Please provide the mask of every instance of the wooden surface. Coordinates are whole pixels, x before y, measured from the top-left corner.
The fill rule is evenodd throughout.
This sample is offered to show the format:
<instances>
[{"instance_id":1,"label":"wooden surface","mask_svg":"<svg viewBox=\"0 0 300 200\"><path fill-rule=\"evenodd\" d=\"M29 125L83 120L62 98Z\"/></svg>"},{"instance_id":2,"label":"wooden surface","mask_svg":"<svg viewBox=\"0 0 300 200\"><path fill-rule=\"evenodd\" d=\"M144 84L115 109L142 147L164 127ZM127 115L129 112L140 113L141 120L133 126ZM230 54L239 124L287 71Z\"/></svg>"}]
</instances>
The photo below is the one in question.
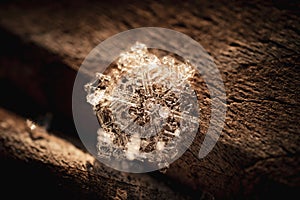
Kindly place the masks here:
<instances>
[{"instance_id":1,"label":"wooden surface","mask_svg":"<svg viewBox=\"0 0 300 200\"><path fill-rule=\"evenodd\" d=\"M3 187L4 195L6 189L10 190L15 188L22 187L24 192L18 195L18 192L10 194L10 198L15 197L30 198L42 198L39 193L34 192L38 190L44 191L45 196L56 198L95 199L170 199L189 199L190 197L181 195L169 188L165 182L158 181L148 175L123 173L111 169L99 163L89 154L83 151L70 142L48 133L44 128L39 126L32 130L24 119L9 112L2 109L0 111L0 135L1 159L3 169L7 169L11 161L17 164L14 169L15 173L8 176L1 172L3 178L2 181L6 180L8 183L4 183ZM49 173L51 176L45 176ZM52 192L57 192L58 194Z\"/></svg>"},{"instance_id":2,"label":"wooden surface","mask_svg":"<svg viewBox=\"0 0 300 200\"><path fill-rule=\"evenodd\" d=\"M199 89L204 99L200 102L201 109L201 127L196 141L186 153L168 169L166 176L177 182L186 185L194 191L208 191L216 197L225 198L241 197L260 198L282 195L286 197L298 192L300 185L300 134L299 130L300 110L299 106L300 82L299 54L300 48L299 4L291 2L287 3L281 1L263 2L252 1L243 3L222 1L210 2L203 1L177 2L156 2L150 1L136 2L114 1L110 3L102 3L92 2L84 4L79 2L43 3L25 3L19 1L15 3L5 3L0 6L0 23L2 35L1 77L12 82L40 103L42 107L48 109L56 115L62 115L71 120L70 107L72 86L76 71L89 51L103 40L119 32L137 27L153 26L170 28L185 33L197 41L211 54L223 77L227 95L227 115L223 132L216 146L206 158L199 160L197 156L202 139L207 129L210 115L209 107L210 103L208 91L199 79ZM8 147L4 146L6 152Z\"/></svg>"}]
</instances>

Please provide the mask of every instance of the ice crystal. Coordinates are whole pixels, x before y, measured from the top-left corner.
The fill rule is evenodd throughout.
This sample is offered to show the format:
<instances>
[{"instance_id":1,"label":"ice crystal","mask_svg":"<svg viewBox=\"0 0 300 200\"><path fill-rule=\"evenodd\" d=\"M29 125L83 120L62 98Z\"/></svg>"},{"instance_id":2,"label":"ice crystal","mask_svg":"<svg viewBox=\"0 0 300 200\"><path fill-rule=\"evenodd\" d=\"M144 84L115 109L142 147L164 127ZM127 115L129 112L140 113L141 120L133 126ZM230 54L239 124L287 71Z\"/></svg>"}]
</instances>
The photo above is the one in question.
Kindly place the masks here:
<instances>
[{"instance_id":1,"label":"ice crystal","mask_svg":"<svg viewBox=\"0 0 300 200\"><path fill-rule=\"evenodd\" d=\"M187 63L177 61L171 56L166 56L160 59L155 55L149 52L145 44L137 43L127 52L122 53L116 62L118 70L110 76L97 73L95 80L85 85L85 89L87 93L87 102L92 105L96 114L101 127L98 131L97 142L98 157L109 159L114 156L117 159L123 159L153 162L157 163L159 168L169 166L168 159L173 158L178 154L178 144L185 138L184 134L188 132L190 127L194 127L198 119L191 114L195 108L195 99L191 97L191 90L187 80L192 77L195 72L192 66Z\"/></svg>"}]
</instances>

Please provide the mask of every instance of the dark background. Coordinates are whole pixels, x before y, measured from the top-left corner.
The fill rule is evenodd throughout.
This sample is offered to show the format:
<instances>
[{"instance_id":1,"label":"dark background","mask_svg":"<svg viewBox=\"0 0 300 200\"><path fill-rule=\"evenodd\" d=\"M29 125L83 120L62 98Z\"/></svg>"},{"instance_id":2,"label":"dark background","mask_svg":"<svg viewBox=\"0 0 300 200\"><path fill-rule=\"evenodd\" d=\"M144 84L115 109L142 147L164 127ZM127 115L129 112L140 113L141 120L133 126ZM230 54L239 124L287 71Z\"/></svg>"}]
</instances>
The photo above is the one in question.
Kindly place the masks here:
<instances>
[{"instance_id":1,"label":"dark background","mask_svg":"<svg viewBox=\"0 0 300 200\"><path fill-rule=\"evenodd\" d=\"M279 197L287 199L299 194L300 184L300 140L299 131L300 111L299 107L300 89L300 27L299 23L300 5L295 1L148 1L32 1L1 1L0 6L0 123L0 150L2 197L43 198L108 199L168 199L172 198L187 199L261 199ZM87 153L78 137L72 120L71 97L73 84L76 72L86 55L100 42L119 32L134 28L147 26L164 27L184 33L200 43L214 59L222 75L226 89L228 110L223 133L214 150L203 161L197 158L199 146L209 124L210 97L203 81L199 81L197 92L201 94L201 121L198 138L187 152L164 173L158 172L136 175L117 172L97 163L83 162L76 157L65 156L64 152L71 152ZM47 128L45 132L32 136L24 126L27 118ZM62 149L60 154L51 144L57 144ZM10 120L14 121L8 126L4 124ZM72 151L65 147L76 147Z\"/></svg>"}]
</instances>

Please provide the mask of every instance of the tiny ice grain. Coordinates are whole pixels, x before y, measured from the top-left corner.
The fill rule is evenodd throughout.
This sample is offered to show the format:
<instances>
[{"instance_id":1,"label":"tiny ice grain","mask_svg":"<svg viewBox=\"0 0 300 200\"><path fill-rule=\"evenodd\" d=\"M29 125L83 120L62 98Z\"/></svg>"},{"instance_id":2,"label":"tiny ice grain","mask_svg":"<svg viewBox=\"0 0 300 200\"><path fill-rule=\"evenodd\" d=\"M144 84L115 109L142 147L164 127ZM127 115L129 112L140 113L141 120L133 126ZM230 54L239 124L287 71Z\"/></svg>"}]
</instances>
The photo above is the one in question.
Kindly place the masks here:
<instances>
[{"instance_id":1,"label":"tiny ice grain","mask_svg":"<svg viewBox=\"0 0 300 200\"><path fill-rule=\"evenodd\" d=\"M96 80L85 85L85 89L87 93L87 102L92 105L99 122L101 128L97 131L97 151L99 158L108 160L113 158L119 160L147 162L153 163L160 168L168 166L173 159L183 154L182 150L189 139L189 132L198 127L198 109L197 98L189 83L190 79L194 76L195 72L194 68L187 62L179 61L171 56L167 56L160 58L148 51L146 45L137 42L129 51L121 54L116 62L116 69L112 76L96 73Z\"/></svg>"}]
</instances>

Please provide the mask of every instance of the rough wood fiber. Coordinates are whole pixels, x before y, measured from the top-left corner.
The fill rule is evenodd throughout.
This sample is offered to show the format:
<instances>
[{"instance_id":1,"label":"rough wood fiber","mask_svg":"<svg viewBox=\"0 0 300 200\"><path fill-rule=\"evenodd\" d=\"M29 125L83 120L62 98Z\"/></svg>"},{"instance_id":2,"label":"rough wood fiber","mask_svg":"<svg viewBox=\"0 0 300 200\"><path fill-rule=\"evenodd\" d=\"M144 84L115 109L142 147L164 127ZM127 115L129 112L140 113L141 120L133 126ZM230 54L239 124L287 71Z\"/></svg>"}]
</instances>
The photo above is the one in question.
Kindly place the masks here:
<instances>
[{"instance_id":1,"label":"rough wood fiber","mask_svg":"<svg viewBox=\"0 0 300 200\"><path fill-rule=\"evenodd\" d=\"M299 4L285 4L281 1L263 2L252 1L247 3L222 1L210 2L193 1L193 5L188 2L184 3L143 1L129 4L122 1L110 3L91 3L85 4L72 2L35 4L29 5L25 3L0 5L1 27L30 46L34 45L33 49L45 49L41 56L29 55L30 59L37 60L36 68L42 69L48 61L47 71L60 66L67 69L68 79L66 92L70 91L75 72L69 69L77 70L84 58L92 48L105 39L121 31L142 26L156 26L170 28L185 33L200 43L213 57L223 77L226 89L228 110L223 133L214 149L205 159L199 160L197 156L201 140L207 129L209 118L209 95L202 81L199 79L199 91L202 95L201 108L202 121L198 139L181 159L172 164L166 174L196 190L202 188L211 192L218 197L239 197L247 195L251 197L265 197L282 195L286 197L299 191L300 185L300 134L299 130L300 110L300 71L299 64L300 47ZM51 96L51 106L62 112L71 113L63 107L59 107L56 99L50 94L62 93L58 86L63 84L47 84L47 90L36 81L37 91L33 96L50 100L46 97ZM23 87L32 84L25 81L28 75L20 73L17 78L7 70L1 69ZM61 80L55 72L53 76ZM49 88L53 89L49 95ZM70 101L66 100L65 105Z\"/></svg>"},{"instance_id":2,"label":"rough wood fiber","mask_svg":"<svg viewBox=\"0 0 300 200\"><path fill-rule=\"evenodd\" d=\"M20 197L26 198L41 197L33 191L28 191L30 184L34 185L33 190L41 190L49 192L46 196L50 196L54 198L62 198L62 196L56 196L62 194L69 198L73 196L76 199L151 199L188 199L188 196L184 198L178 194L174 192L163 183L156 180L146 175L131 174L118 172L96 162L92 156L78 148L71 143L54 135L50 134L44 129L41 126L31 130L24 119L0 108L0 146L1 152L0 157L3 162L5 158L7 162L18 161L15 173L21 177L17 177L13 174L3 180L12 181L16 183L9 184L5 182L3 186L9 190L17 189L19 182L27 184L22 186L23 194L21 192ZM50 177L43 179L43 177L39 179L35 176L42 175L40 168L42 168L42 172L51 174L54 181L49 184ZM56 194L51 193L52 187L57 187L50 184L57 184L59 189L65 192L60 191ZM22 167L27 165L34 169L25 171ZM32 177L20 174L19 172L24 173L32 172ZM15 188L10 188L6 185L13 185ZM40 183L32 182L32 179L36 181L40 181ZM28 180L22 180L25 176ZM4 162L1 166L5 166Z\"/></svg>"}]
</instances>

